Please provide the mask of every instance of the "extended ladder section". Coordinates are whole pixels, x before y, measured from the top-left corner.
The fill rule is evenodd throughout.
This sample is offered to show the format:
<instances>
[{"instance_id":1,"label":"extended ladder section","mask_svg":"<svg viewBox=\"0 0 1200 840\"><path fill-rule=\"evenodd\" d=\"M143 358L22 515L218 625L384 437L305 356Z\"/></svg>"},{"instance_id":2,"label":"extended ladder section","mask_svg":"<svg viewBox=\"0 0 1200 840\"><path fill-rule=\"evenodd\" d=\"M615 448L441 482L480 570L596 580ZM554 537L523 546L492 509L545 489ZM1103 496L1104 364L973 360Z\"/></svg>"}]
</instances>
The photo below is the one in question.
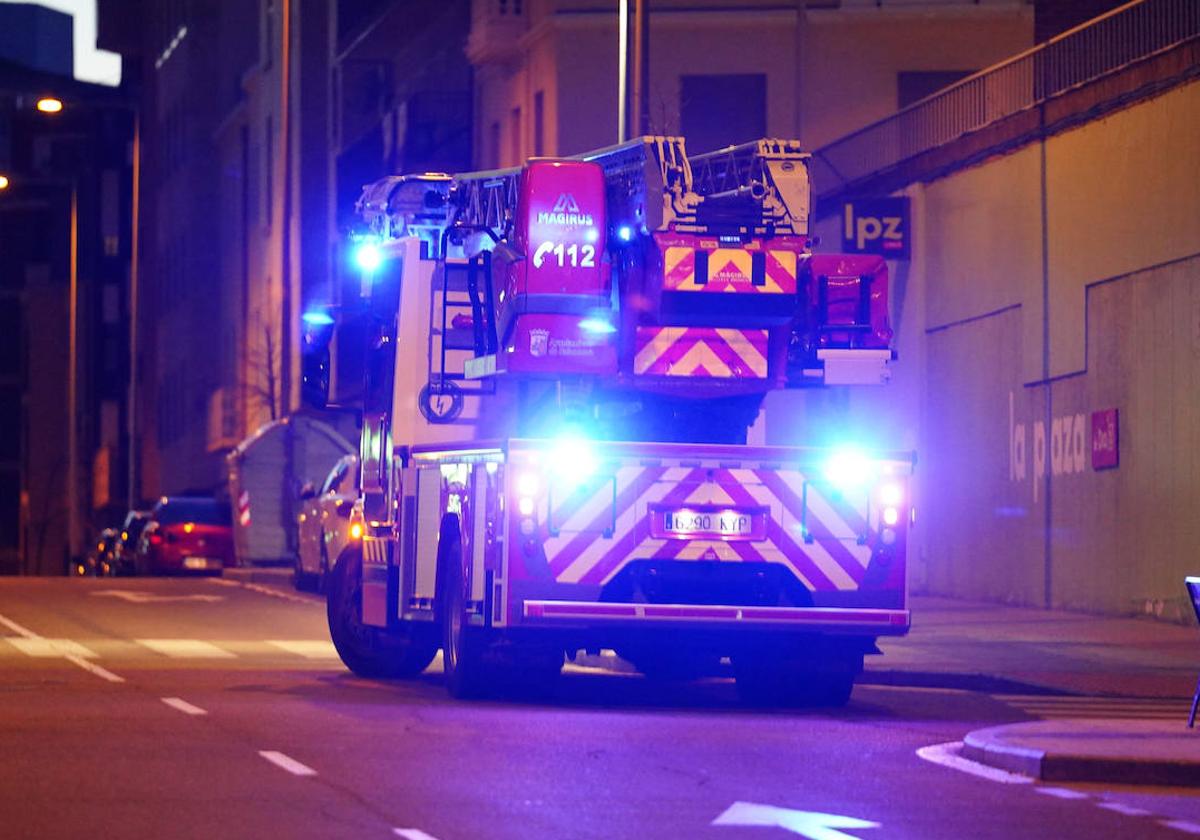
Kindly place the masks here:
<instances>
[{"instance_id":1,"label":"extended ladder section","mask_svg":"<svg viewBox=\"0 0 1200 840\"><path fill-rule=\"evenodd\" d=\"M451 176L427 175L385 179L366 188L358 209L378 237L420 236L423 256L438 260L429 316L429 394L462 393L457 383L510 375L592 381L604 388L660 392L686 398L759 394L778 387L886 381L890 352L886 265L880 257L861 255L814 255L809 248L810 190L807 154L792 140L764 139L689 157L683 138L651 136L569 158L531 160L518 168Z\"/></svg>"}]
</instances>

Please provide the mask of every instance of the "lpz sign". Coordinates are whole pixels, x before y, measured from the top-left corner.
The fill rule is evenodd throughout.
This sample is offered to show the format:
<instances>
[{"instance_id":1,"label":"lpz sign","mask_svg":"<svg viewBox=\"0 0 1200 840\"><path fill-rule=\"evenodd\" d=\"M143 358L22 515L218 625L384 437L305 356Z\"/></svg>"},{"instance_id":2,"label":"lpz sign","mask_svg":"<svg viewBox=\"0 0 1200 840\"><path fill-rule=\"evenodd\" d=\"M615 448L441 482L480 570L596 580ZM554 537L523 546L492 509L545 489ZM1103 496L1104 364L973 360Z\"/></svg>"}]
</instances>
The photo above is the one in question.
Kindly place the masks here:
<instances>
[{"instance_id":1,"label":"lpz sign","mask_svg":"<svg viewBox=\"0 0 1200 840\"><path fill-rule=\"evenodd\" d=\"M910 221L909 198L901 197L868 199L845 203L843 210L843 235L842 248L844 252L874 254L887 258L907 259L910 253L909 240Z\"/></svg>"}]
</instances>

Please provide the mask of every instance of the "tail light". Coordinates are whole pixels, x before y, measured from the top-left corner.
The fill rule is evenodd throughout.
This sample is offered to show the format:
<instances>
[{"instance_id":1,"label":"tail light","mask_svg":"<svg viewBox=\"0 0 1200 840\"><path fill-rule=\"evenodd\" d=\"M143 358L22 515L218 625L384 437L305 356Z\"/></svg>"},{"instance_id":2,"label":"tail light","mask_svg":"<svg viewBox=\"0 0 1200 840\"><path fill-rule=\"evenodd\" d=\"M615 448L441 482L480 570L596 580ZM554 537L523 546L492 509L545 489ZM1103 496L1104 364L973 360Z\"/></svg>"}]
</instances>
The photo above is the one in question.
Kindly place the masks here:
<instances>
[{"instance_id":1,"label":"tail light","mask_svg":"<svg viewBox=\"0 0 1200 840\"><path fill-rule=\"evenodd\" d=\"M154 533L149 536L149 543L152 545L159 545L163 543L163 538L161 534Z\"/></svg>"}]
</instances>

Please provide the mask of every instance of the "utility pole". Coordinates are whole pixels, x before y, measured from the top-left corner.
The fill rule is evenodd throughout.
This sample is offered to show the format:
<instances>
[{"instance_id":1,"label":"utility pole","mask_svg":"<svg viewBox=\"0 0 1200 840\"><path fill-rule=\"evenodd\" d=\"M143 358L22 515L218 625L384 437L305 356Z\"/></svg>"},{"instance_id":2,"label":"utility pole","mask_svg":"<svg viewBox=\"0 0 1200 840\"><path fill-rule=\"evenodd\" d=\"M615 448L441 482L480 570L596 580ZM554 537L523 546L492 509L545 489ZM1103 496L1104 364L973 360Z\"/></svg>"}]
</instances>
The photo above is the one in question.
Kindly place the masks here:
<instances>
[{"instance_id":1,"label":"utility pole","mask_svg":"<svg viewBox=\"0 0 1200 840\"><path fill-rule=\"evenodd\" d=\"M629 105L628 79L629 39L629 0L619 0L618 7L618 144L629 139L628 127Z\"/></svg>"},{"instance_id":2,"label":"utility pole","mask_svg":"<svg viewBox=\"0 0 1200 840\"><path fill-rule=\"evenodd\" d=\"M292 407L293 301L291 253L293 215L291 103L291 29L292 21L291 0L282 0L280 9L281 19L281 68L280 133L282 145L282 222L280 231L281 245L281 306L282 312L280 342L280 392L281 416L288 416Z\"/></svg>"},{"instance_id":3,"label":"utility pole","mask_svg":"<svg viewBox=\"0 0 1200 840\"><path fill-rule=\"evenodd\" d=\"M634 21L632 45L633 49L632 69L633 73L633 88L631 121L638 136L650 134L649 105L649 25L648 12L649 0L634 0Z\"/></svg>"}]
</instances>

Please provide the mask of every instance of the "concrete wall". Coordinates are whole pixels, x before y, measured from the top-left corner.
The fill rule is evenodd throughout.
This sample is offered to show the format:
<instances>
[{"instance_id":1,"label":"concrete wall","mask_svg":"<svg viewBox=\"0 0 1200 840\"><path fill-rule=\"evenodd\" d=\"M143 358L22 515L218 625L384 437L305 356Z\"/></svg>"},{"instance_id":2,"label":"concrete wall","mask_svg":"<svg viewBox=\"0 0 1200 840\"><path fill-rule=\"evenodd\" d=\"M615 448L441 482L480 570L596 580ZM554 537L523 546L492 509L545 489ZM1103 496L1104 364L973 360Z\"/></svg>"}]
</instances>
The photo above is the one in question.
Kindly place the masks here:
<instances>
[{"instance_id":1,"label":"concrete wall","mask_svg":"<svg viewBox=\"0 0 1200 840\"><path fill-rule=\"evenodd\" d=\"M1173 619L1188 615L1181 578L1200 570L1200 279L1200 139L1185 126L1200 124L1200 83L1193 82L1032 145L905 191L912 199L913 258L891 266L900 357L886 403L877 391L843 397L851 416L887 415L883 423L903 446L915 436L919 450L917 543L910 569L915 590L1109 613L1148 612ZM1092 468L1092 413L1109 409L1120 412L1120 464L1114 469ZM818 225L825 242L840 243L835 218ZM768 418L768 431L787 422L780 413Z\"/></svg>"}]
</instances>

